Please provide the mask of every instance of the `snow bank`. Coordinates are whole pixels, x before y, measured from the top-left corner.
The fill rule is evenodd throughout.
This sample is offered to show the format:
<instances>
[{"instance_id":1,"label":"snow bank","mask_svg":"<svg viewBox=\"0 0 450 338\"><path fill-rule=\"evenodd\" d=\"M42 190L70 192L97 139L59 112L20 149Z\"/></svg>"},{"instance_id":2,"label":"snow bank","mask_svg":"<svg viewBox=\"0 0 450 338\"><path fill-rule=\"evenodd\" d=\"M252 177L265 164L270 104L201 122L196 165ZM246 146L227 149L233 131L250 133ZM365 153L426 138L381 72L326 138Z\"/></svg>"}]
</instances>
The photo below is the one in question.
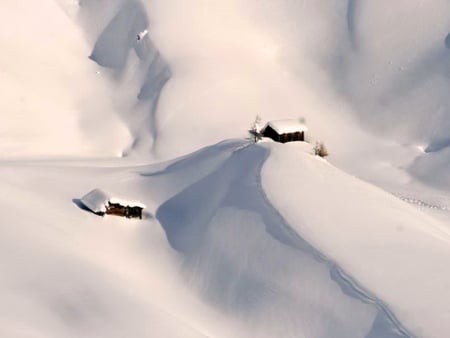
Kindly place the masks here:
<instances>
[{"instance_id":1,"label":"snow bank","mask_svg":"<svg viewBox=\"0 0 450 338\"><path fill-rule=\"evenodd\" d=\"M271 337L275 336L342 337L404 337L409 335L402 325L414 333L424 333L431 337L445 337L446 324L442 317L446 310L445 297L447 250L446 233L437 231L437 223L399 200L335 169L326 162L307 153L311 146L305 143L279 145L271 142L256 145L234 140L211 146L165 164L134 166L132 159L115 159L108 162L84 161L1 162L0 200L6 209L0 229L1 247L0 259L5 272L0 288L4 301L0 311L5 314L1 330L8 336L19 337L24 333L69 337L75 335L116 337L130 331L135 337L166 336ZM99 218L79 208L71 199L82 194L92 186L92 182L123 195L132 195L142 200L156 217L137 222L115 218ZM327 212L323 212L321 201L327 205ZM363 203L366 198L377 203ZM263 167L263 189L260 176ZM361 213L355 213L354 205Z\"/></svg>"},{"instance_id":2,"label":"snow bank","mask_svg":"<svg viewBox=\"0 0 450 338\"><path fill-rule=\"evenodd\" d=\"M2 162L0 169L0 201L5 208L0 225L0 263L2 277L0 281L0 337L122 337L130 335L134 337L201 337L210 336L209 331L222 332L228 336L227 321L194 297L178 276L178 262L166 241L164 233L152 217L142 221L126 220L119 217L101 218L79 208L71 199L80 196L92 186L93 181L111 190L115 187L126 195L130 193L129 181L131 177L138 179L137 168L116 168L123 162L119 159L108 164L117 163L113 167L91 160L81 166L70 161L31 163L25 165L21 162ZM118 187L117 182L127 181L127 185Z\"/></svg>"},{"instance_id":3,"label":"snow bank","mask_svg":"<svg viewBox=\"0 0 450 338\"><path fill-rule=\"evenodd\" d=\"M351 291L352 287L339 281L337 266L322 259L322 255L296 234L266 199L260 184L259 172L268 154L267 149L254 145L237 147L228 143L228 148L213 147L217 151L229 153L230 146L235 150L217 167L212 167L199 178L193 178L189 184L178 186L178 191L158 207L156 215L164 230L171 247L179 253L183 263L183 275L187 283L207 302L239 322L243 330L238 336L272 337L276 336L341 337L378 336L403 337L407 335L384 311L378 301L364 296L364 291ZM165 181L169 182L179 175L185 176L185 171L194 169L207 158L209 149L192 155L189 162L182 160L173 164L165 170L154 173L148 172L140 185L149 189Z\"/></svg>"},{"instance_id":4,"label":"snow bank","mask_svg":"<svg viewBox=\"0 0 450 338\"><path fill-rule=\"evenodd\" d=\"M323 159L313 156L305 144L286 144L266 143L265 147L270 148L271 154L263 169L262 175L264 189L270 200L288 222L302 237L341 265L344 270L386 302L397 315L401 322L415 334L429 337L446 337L450 326L444 316L450 309L447 296L450 276L446 267L450 264L450 235L447 226L426 215L418 209L379 189L344 173L335 168Z\"/></svg>"}]
</instances>

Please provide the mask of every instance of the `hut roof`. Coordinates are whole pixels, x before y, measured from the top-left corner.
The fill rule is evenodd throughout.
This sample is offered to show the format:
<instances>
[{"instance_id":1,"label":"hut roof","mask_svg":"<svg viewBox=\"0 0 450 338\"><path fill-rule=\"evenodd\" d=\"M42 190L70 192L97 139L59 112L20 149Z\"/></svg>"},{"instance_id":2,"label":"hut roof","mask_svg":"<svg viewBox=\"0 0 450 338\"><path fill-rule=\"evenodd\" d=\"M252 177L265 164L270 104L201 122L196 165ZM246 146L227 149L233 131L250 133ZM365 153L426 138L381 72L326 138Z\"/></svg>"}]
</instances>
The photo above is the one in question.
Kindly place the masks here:
<instances>
[{"instance_id":1,"label":"hut roof","mask_svg":"<svg viewBox=\"0 0 450 338\"><path fill-rule=\"evenodd\" d=\"M304 123L297 119L287 119L285 120L276 120L268 122L265 127L269 126L279 134L283 134L299 132L303 132L307 131L307 127Z\"/></svg>"},{"instance_id":2,"label":"hut roof","mask_svg":"<svg viewBox=\"0 0 450 338\"><path fill-rule=\"evenodd\" d=\"M123 206L134 207L139 207L143 209L146 207L144 204L138 201L132 200L125 200L121 198L113 197L111 197L108 201L114 204L119 204Z\"/></svg>"},{"instance_id":3,"label":"hut roof","mask_svg":"<svg viewBox=\"0 0 450 338\"><path fill-rule=\"evenodd\" d=\"M95 189L90 192L81 198L81 202L87 207L91 210L96 213L101 212L106 212L107 206L109 202L116 204L119 204L123 206L135 207L139 207L143 209L146 208L144 204L138 201L129 201L119 198L115 197L111 197L105 192L99 189Z\"/></svg>"},{"instance_id":4,"label":"hut roof","mask_svg":"<svg viewBox=\"0 0 450 338\"><path fill-rule=\"evenodd\" d=\"M81 202L87 207L94 212L106 212L106 207L108 203L109 199L109 197L106 193L99 189L95 189L90 192L81 198Z\"/></svg>"}]
</instances>

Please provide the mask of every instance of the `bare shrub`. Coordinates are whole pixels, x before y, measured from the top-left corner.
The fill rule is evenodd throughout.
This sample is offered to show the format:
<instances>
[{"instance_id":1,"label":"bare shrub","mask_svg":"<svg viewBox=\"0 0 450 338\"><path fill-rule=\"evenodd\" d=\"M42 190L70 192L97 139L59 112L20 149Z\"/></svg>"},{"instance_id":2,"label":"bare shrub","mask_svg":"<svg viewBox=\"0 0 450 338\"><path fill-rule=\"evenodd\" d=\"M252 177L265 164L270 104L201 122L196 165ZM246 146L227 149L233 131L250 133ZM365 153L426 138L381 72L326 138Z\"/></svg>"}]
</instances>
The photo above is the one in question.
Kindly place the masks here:
<instances>
[{"instance_id":1,"label":"bare shrub","mask_svg":"<svg viewBox=\"0 0 450 338\"><path fill-rule=\"evenodd\" d=\"M325 157L329 155L329 154L326 148L323 143L324 142L316 142L316 144L314 148L314 154L321 157Z\"/></svg>"},{"instance_id":2,"label":"bare shrub","mask_svg":"<svg viewBox=\"0 0 450 338\"><path fill-rule=\"evenodd\" d=\"M251 140L256 143L257 142L262 139L262 135L260 129L260 127L261 119L259 115L256 115L255 119L251 126L250 130L248 130Z\"/></svg>"}]
</instances>

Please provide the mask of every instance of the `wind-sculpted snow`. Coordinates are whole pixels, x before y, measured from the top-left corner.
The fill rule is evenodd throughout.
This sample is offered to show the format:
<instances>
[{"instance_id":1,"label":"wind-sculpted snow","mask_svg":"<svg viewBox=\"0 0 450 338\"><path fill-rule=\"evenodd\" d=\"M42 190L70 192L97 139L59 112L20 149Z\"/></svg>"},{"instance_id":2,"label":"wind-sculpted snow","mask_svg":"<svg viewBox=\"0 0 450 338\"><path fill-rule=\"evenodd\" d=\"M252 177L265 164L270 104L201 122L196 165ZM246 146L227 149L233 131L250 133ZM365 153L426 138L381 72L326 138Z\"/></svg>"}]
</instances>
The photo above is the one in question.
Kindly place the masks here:
<instances>
[{"instance_id":1,"label":"wind-sculpted snow","mask_svg":"<svg viewBox=\"0 0 450 338\"><path fill-rule=\"evenodd\" d=\"M446 297L450 276L445 268L450 264L450 235L447 224L435 218L429 216L419 209L380 189L338 170L320 157L311 155L312 151L311 146L306 144L287 144L283 145L272 143L267 145L272 151L263 169L263 186L269 198L276 208L303 237L329 256L340 262L341 266L363 285L388 304L401 321L414 335L432 337L447 337L450 323L444 317L450 307ZM433 309L433 315L429 314L430 305Z\"/></svg>"},{"instance_id":2,"label":"wind-sculpted snow","mask_svg":"<svg viewBox=\"0 0 450 338\"><path fill-rule=\"evenodd\" d=\"M137 55L144 57L143 50L147 44L140 44L136 37L139 33L148 27L149 23L143 6L138 1L127 1L120 9L116 15L105 28L96 41L91 57L96 62L102 66L111 68L121 72L125 69L128 59L130 51L134 49Z\"/></svg>"},{"instance_id":3,"label":"wind-sculpted snow","mask_svg":"<svg viewBox=\"0 0 450 338\"><path fill-rule=\"evenodd\" d=\"M450 2L446 0L293 0L285 1L263 0L0 0L0 200L3 212L0 224L0 336L11 337L188 337L403 337L413 335L436 338L449 336L450 237L448 227L450 144L450 80ZM306 117L308 142L323 141L330 153L327 161L311 155L312 145L304 143L250 145L244 138L257 113L265 121ZM143 221L97 216L78 207L79 198L96 187L145 202L146 208ZM385 188L385 192L358 179L355 175ZM405 202L386 191L407 197Z\"/></svg>"},{"instance_id":4,"label":"wind-sculpted snow","mask_svg":"<svg viewBox=\"0 0 450 338\"><path fill-rule=\"evenodd\" d=\"M448 173L450 165L450 148L446 148L436 152L425 153L421 156L416 158L412 163L409 169L410 173L427 184L443 190L448 196L448 190L450 187L450 177Z\"/></svg>"},{"instance_id":5,"label":"wind-sculpted snow","mask_svg":"<svg viewBox=\"0 0 450 338\"><path fill-rule=\"evenodd\" d=\"M156 22L150 32L173 70L173 76L161 98L158 114L165 123L160 124L158 154L167 159L231 137L242 137L256 114L260 114L266 120L304 116L310 127L312 137L326 140L338 150L333 157L339 157L350 148L363 147L372 140L381 144L387 139L402 150L409 145L425 145L428 151L437 151L448 146L449 140L450 102L447 93L450 88L448 78L450 49L446 46L450 20L446 14L450 9L450 4L445 0L431 2L415 1L339 1L317 0L270 1L266 0L202 1L160 1L146 2L150 17ZM387 153L378 154L379 162L392 161L394 166L401 166ZM350 163L359 162L359 155L354 155ZM361 130L371 136L360 137Z\"/></svg>"},{"instance_id":6,"label":"wind-sculpted snow","mask_svg":"<svg viewBox=\"0 0 450 338\"><path fill-rule=\"evenodd\" d=\"M128 76L133 80L133 86L139 86L138 91L134 93L127 90L122 98L127 106L120 108L122 119L132 133L134 140L131 149L148 152L157 140L158 133L157 120L157 110L158 102L162 89L171 76L171 72L168 64L160 54L157 48L147 35L138 39L140 33L148 29L149 23L145 7L140 1L130 0L123 3L118 12L107 25L96 40L94 48L90 57L101 66L109 68L113 70L119 84Z\"/></svg>"},{"instance_id":7,"label":"wind-sculpted snow","mask_svg":"<svg viewBox=\"0 0 450 338\"><path fill-rule=\"evenodd\" d=\"M253 336L262 337L286 336L301 337L409 337L407 333L384 304L359 286L337 265L315 249L293 230L267 200L261 186L260 170L269 153L266 148L254 145L236 147L230 143L227 150L222 144L212 148L228 154L228 158L217 168L211 168L210 173L200 180L195 180L159 207L156 216L164 229L169 243L181 255L183 274L186 280L206 301L240 322ZM150 174L153 183L167 175L171 177L180 175L197 162L201 163L208 156L207 151L194 154L189 165L185 159L155 176ZM229 147L234 150L230 155Z\"/></svg>"}]
</instances>

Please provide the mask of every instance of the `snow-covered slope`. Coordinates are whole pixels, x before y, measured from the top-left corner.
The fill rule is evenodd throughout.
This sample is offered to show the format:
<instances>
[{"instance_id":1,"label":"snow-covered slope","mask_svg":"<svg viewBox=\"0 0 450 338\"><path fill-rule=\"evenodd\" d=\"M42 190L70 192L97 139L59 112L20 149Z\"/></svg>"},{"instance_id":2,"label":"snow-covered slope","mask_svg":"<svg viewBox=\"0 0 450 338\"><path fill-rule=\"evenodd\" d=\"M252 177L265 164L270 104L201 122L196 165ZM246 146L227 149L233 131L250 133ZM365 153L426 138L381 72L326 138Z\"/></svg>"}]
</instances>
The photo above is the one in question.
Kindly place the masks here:
<instances>
[{"instance_id":1,"label":"snow-covered slope","mask_svg":"<svg viewBox=\"0 0 450 338\"><path fill-rule=\"evenodd\" d=\"M0 309L3 316L2 330L9 336L19 337L24 334L69 336L120 336L126 333L138 337L163 336L272 337L276 336L311 337L402 337L413 335L445 337L448 330L445 314L448 310L445 293L450 277L445 268L449 259L448 234L441 224L393 196L344 173L312 154L308 144L277 145L271 142L252 146L242 141L228 141L204 149L166 164L138 166L120 159L107 162L84 161L2 162L1 202L6 207L1 227L3 280L0 289L6 300ZM100 217L83 209L77 200L96 185L123 196L138 198L149 206L144 221L132 221L114 217Z\"/></svg>"},{"instance_id":2,"label":"snow-covered slope","mask_svg":"<svg viewBox=\"0 0 450 338\"><path fill-rule=\"evenodd\" d=\"M372 167L386 164L395 168L386 175L392 175L396 168L410 166L415 156L428 163L428 157L415 149L420 146L445 161L446 133L448 123L445 68L447 49L446 41L448 21L444 14L449 4L444 0L425 4L419 1L395 3L360 1L293 1L277 3L270 1L190 1L154 1L116 0L105 6L103 2L91 0L82 3L78 16L93 46L91 57L100 65L108 67L115 87L121 90L114 98L115 105L135 140L130 149L146 152L151 149L158 158L169 159L228 138L245 136L246 130L257 114L267 119L306 117L313 140L324 140L332 151L333 159L340 166L372 181L376 181L369 169L359 170L365 166L364 151L376 156ZM136 34L148 28L149 33L142 42L135 39ZM396 20L393 13L406 13L403 20ZM427 181L427 173L416 176L422 180ZM439 173L439 180L446 181L445 173Z\"/></svg>"},{"instance_id":3,"label":"snow-covered slope","mask_svg":"<svg viewBox=\"0 0 450 338\"><path fill-rule=\"evenodd\" d=\"M31 155L47 156L51 155L74 156L107 156L120 155L124 143L130 142L129 134L114 112L111 100L112 91L108 83L98 74L99 68L87 58L90 48L83 35L82 29L69 18L55 0L32 2L21 0L5 0L0 5L0 44L2 52L0 58L0 89L2 96L0 103L0 143L1 158Z\"/></svg>"},{"instance_id":4,"label":"snow-covered slope","mask_svg":"<svg viewBox=\"0 0 450 338\"><path fill-rule=\"evenodd\" d=\"M38 2L5 0L0 3L0 92L0 201L4 207L0 222L0 336L13 337L365 337L448 336L449 237L448 158L448 28L448 1L362 1L176 0L43 0ZM265 120L306 117L308 141L323 140L331 154L328 162L313 156L311 144L248 144L247 130L257 114ZM85 210L79 199L95 187L147 204L143 221L97 216ZM417 208L414 203L437 207L438 212Z\"/></svg>"},{"instance_id":5,"label":"snow-covered slope","mask_svg":"<svg viewBox=\"0 0 450 338\"><path fill-rule=\"evenodd\" d=\"M13 337L24 335L91 336L191 336L246 337L250 335L262 337L284 336L339 337L388 335L402 338L402 328L386 314L387 307L377 300L368 301L364 290L354 294L337 274L342 272L294 232L267 200L261 187L259 172L268 154L268 150L258 146L247 147L241 141L218 144L165 166L111 168L99 167L95 163L45 162L24 165L20 162L2 163L1 174L7 181L2 183L1 203L6 207L1 227L3 280L0 288L5 300L1 306L3 334ZM75 198L83 195L94 183L123 195L134 194L150 206L145 221L128 221L113 217L102 218L80 208ZM46 186L56 186L49 191Z\"/></svg>"},{"instance_id":6,"label":"snow-covered slope","mask_svg":"<svg viewBox=\"0 0 450 338\"><path fill-rule=\"evenodd\" d=\"M331 257L333 257L363 285L389 304L403 323L417 335L427 337L444 337L448 328L445 320L448 309L448 289L449 277L445 269L450 262L450 230L448 225L441 223L397 198L377 188L341 172L319 157L313 157L299 150L299 144L281 145L272 144L272 154L263 170L264 187L274 205L304 238Z\"/></svg>"}]
</instances>

